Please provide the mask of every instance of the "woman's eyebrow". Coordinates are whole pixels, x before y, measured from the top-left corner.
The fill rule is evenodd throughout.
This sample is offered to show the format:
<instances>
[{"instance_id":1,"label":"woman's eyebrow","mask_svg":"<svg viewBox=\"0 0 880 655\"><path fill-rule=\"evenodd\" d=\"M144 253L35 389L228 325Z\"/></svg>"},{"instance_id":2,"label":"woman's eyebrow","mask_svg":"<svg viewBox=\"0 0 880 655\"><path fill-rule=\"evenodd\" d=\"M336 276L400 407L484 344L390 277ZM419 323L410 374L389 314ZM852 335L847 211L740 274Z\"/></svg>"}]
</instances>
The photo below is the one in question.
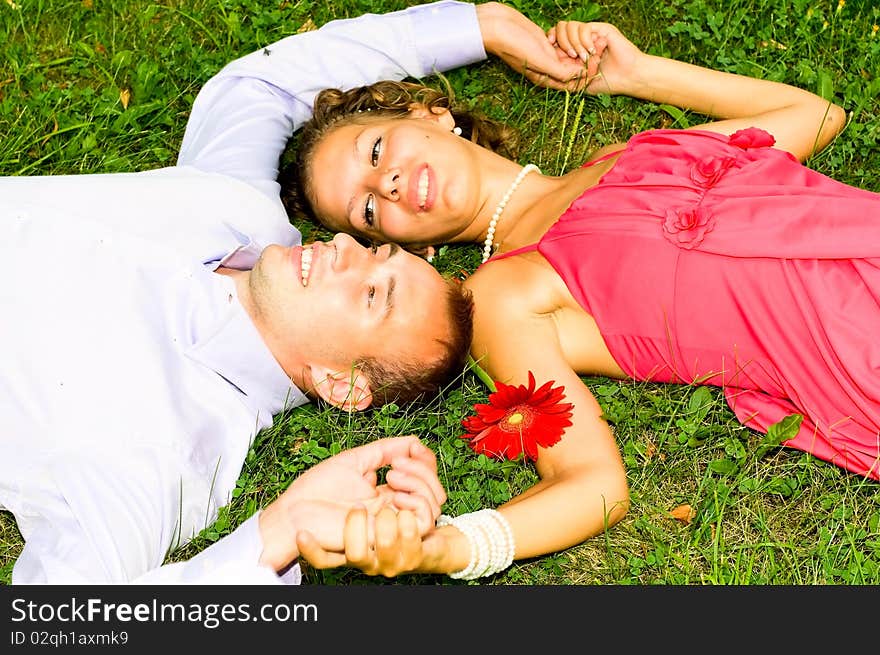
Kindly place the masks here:
<instances>
[{"instance_id":1,"label":"woman's eyebrow","mask_svg":"<svg viewBox=\"0 0 880 655\"><path fill-rule=\"evenodd\" d=\"M355 136L352 146L354 161L356 162L360 159L359 144L360 138L366 128L362 128ZM352 212L355 201L355 197L353 194L347 203L345 216L348 218L350 224L354 224L352 220Z\"/></svg>"}]
</instances>

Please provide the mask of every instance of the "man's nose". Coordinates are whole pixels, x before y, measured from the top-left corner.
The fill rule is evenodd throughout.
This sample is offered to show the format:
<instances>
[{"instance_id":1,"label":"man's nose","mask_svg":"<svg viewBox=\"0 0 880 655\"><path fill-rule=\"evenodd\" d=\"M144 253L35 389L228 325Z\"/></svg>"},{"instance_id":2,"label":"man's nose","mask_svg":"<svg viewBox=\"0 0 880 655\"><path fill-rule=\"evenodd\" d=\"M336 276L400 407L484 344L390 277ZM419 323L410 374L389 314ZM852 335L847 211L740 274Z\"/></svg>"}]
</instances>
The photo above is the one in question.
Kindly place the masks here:
<instances>
[{"instance_id":1,"label":"man's nose","mask_svg":"<svg viewBox=\"0 0 880 655\"><path fill-rule=\"evenodd\" d=\"M368 253L368 249L363 246L359 243L351 236L345 233L336 233L331 241L332 246L336 249L336 255L334 269L340 272L344 271L353 266L363 261Z\"/></svg>"}]
</instances>

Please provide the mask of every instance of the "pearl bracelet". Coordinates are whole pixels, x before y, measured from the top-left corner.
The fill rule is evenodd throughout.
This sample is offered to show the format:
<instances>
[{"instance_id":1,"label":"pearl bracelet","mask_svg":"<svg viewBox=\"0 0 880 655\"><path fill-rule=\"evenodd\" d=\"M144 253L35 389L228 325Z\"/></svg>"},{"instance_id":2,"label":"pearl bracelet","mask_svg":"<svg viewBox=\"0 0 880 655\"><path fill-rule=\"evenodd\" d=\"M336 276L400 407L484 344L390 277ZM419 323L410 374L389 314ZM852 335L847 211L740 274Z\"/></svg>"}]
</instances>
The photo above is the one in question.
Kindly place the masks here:
<instances>
[{"instance_id":1,"label":"pearl bracelet","mask_svg":"<svg viewBox=\"0 0 880 655\"><path fill-rule=\"evenodd\" d=\"M470 558L466 567L459 571L450 573L451 578L469 580L494 574L503 570L511 565L515 552L515 543L512 530L508 522L501 513L493 509L483 509L455 517L441 515L437 522L437 526L450 525L457 528L467 539L470 549Z\"/></svg>"}]
</instances>

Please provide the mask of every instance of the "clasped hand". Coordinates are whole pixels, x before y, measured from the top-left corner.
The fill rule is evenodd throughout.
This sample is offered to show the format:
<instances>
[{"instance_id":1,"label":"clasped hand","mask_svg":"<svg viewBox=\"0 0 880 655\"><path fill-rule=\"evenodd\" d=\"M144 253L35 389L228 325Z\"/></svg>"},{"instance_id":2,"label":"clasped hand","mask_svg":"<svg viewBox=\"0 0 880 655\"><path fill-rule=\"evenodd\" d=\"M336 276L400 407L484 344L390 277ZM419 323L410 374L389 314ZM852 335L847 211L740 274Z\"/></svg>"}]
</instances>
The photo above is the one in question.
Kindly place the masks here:
<instances>
[{"instance_id":1,"label":"clasped hand","mask_svg":"<svg viewBox=\"0 0 880 655\"><path fill-rule=\"evenodd\" d=\"M643 53L622 34L614 25L598 22L561 21L547 31L548 41L556 47L557 57L564 59L583 61L585 67L581 74L565 85L555 85L546 83L542 85L571 90L584 90L588 93L628 94L640 69L639 62ZM540 84L539 80L532 80Z\"/></svg>"},{"instance_id":2,"label":"clasped hand","mask_svg":"<svg viewBox=\"0 0 880 655\"><path fill-rule=\"evenodd\" d=\"M583 90L589 93L628 94L639 71L639 61L644 54L613 25L600 22L560 21L546 32L515 9L497 2L489 2L477 6L477 13L486 49L537 85L560 90L576 91Z\"/></svg>"},{"instance_id":3,"label":"clasped hand","mask_svg":"<svg viewBox=\"0 0 880 655\"><path fill-rule=\"evenodd\" d=\"M343 552L349 547L351 515L359 516L358 527L364 530L364 538L371 543L375 540L375 525L392 518L417 539L433 529L446 495L437 475L435 453L413 436L380 439L343 452L320 463L297 478L284 493L260 514L260 529L264 547L261 562L280 571L301 554L321 552L336 556L331 564L309 560L321 568L346 564ZM385 484L379 484L379 470L390 466L385 475Z\"/></svg>"}]
</instances>

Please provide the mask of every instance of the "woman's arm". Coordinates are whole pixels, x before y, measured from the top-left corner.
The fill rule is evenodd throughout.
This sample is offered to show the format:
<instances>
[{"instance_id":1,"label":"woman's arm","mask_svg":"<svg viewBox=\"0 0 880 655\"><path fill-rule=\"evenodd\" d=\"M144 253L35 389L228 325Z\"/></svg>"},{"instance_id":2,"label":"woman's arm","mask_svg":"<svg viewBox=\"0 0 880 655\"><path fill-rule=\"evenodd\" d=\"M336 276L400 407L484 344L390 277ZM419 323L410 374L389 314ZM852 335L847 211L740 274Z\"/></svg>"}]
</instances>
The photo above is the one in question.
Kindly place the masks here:
<instances>
[{"instance_id":1,"label":"woman's arm","mask_svg":"<svg viewBox=\"0 0 880 655\"><path fill-rule=\"evenodd\" d=\"M774 135L777 148L787 150L802 161L825 147L844 128L846 117L841 107L805 90L786 84L718 71L676 60L643 53L610 24L562 21L548 32L548 37L562 52L585 60L588 73L586 88L588 93L622 94L649 101L682 107L720 120L692 127L727 134L748 127L759 127Z\"/></svg>"},{"instance_id":2,"label":"woman's arm","mask_svg":"<svg viewBox=\"0 0 880 655\"><path fill-rule=\"evenodd\" d=\"M489 277L482 273L467 280L477 297L473 354L494 378L510 384L525 384L530 370L539 384L551 380L565 388L565 402L573 404L572 424L556 444L539 450L536 468L541 481L496 509L509 521L515 540L515 560L551 553L583 542L617 523L628 510L628 490L625 470L611 429L602 418L599 404L564 358L552 314L534 314L523 294L500 293L491 287L474 288L477 276L484 281ZM464 535L455 527L443 526L422 540L405 528L408 517L401 515L396 523L391 516L375 523L375 536L371 536L365 512L354 512L346 530L345 563L371 574L391 576L406 572L449 573L465 569L470 559L470 547ZM339 555L321 550L315 543L300 544L300 552L315 568L341 565ZM501 265L508 262L497 262L493 272L506 279L506 283L522 288Z\"/></svg>"},{"instance_id":3,"label":"woman's arm","mask_svg":"<svg viewBox=\"0 0 880 655\"><path fill-rule=\"evenodd\" d=\"M535 312L527 280L515 280L524 269L511 260L493 264L496 270L489 269L469 279L476 301L472 354L494 379L510 384L526 384L529 370L534 374L538 386L550 380L564 388L565 402L573 404L572 425L566 429L560 441L548 448L540 448L535 467L541 479L538 483L498 509L511 523L515 538L517 559L537 556L572 546L600 533L621 519L626 512L628 500L626 474L613 433L602 417L602 410L595 398L566 360L557 333L557 323L553 313ZM522 292L513 294L500 292L492 278L517 287ZM548 289L537 295L546 299Z\"/></svg>"}]
</instances>

